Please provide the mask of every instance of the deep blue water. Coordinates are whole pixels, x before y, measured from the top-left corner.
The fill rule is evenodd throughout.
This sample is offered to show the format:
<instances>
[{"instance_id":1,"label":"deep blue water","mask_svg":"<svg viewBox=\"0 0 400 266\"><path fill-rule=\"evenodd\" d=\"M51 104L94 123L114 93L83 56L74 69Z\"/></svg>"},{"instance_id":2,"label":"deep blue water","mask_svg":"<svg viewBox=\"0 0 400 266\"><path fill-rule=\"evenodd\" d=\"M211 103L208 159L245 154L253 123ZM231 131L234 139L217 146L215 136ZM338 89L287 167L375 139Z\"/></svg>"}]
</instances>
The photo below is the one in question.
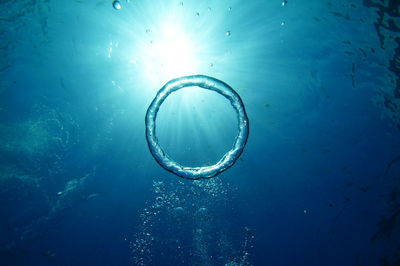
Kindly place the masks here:
<instances>
[{"instance_id":1,"label":"deep blue water","mask_svg":"<svg viewBox=\"0 0 400 266\"><path fill-rule=\"evenodd\" d=\"M359 0L347 1L267 1L121 0L121 10L114 9L111 1L0 1L0 265L308 265L400 265L400 34L400 5L398 1ZM229 84L242 97L250 123L250 135L243 154L231 168L214 178L195 181L183 179L164 170L152 157L145 138L145 115L148 107L160 88L171 79L196 74L211 76ZM215 92L193 87L180 90L170 95L160 108L157 120L157 137L164 150L176 161L187 166L213 165L231 148L237 133L237 118L230 102Z\"/></svg>"}]
</instances>

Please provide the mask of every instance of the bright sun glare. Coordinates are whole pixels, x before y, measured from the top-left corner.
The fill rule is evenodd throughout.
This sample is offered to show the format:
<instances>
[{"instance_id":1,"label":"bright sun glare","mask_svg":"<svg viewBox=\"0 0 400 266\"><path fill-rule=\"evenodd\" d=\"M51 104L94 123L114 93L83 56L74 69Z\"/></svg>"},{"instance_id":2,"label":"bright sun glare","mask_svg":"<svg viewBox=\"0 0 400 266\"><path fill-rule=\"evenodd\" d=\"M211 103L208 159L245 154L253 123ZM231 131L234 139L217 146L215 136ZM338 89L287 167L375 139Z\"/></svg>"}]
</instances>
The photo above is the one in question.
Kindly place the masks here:
<instances>
[{"instance_id":1,"label":"bright sun glare","mask_svg":"<svg viewBox=\"0 0 400 266\"><path fill-rule=\"evenodd\" d=\"M165 81L182 76L196 73L196 47L191 41L187 33L178 26L180 25L168 24L164 24L160 29L158 36L154 40L142 44L141 60L144 67L144 73L148 79L154 78L156 76L160 79Z\"/></svg>"}]
</instances>

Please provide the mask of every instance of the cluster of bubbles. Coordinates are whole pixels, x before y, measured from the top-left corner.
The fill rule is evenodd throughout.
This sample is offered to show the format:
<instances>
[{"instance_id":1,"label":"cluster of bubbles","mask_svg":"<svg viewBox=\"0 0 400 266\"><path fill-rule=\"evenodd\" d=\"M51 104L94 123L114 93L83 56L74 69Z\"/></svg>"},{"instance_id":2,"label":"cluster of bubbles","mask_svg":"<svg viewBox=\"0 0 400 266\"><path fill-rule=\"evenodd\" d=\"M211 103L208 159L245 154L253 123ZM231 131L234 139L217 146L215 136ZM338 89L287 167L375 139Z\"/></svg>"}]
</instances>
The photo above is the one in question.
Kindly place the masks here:
<instances>
[{"instance_id":1,"label":"cluster of bubbles","mask_svg":"<svg viewBox=\"0 0 400 266\"><path fill-rule=\"evenodd\" d=\"M253 235L251 229L245 228L243 238L239 242L229 238L228 223L220 212L224 208L231 205L231 195L232 189L218 177L212 179L189 182L173 180L168 185L162 181L154 181L152 189L152 199L140 213L140 222L131 245L134 265L145 265L156 264L167 261L176 265L251 265L251 254ZM174 253L173 257L167 256Z\"/></svg>"},{"instance_id":2,"label":"cluster of bubbles","mask_svg":"<svg viewBox=\"0 0 400 266\"><path fill-rule=\"evenodd\" d=\"M0 124L0 132L2 136L0 140L0 153L4 154L9 160L7 164L16 164L15 166L20 168L29 170L30 173L44 170L51 174L59 168L65 154L74 144L78 142L77 129L77 125L71 116L65 113L61 113L56 110L43 105L36 104L32 109L30 116L26 119L14 123L4 124ZM51 157L51 167L48 163L44 166L43 162ZM47 169L42 169L44 167Z\"/></svg>"}]
</instances>

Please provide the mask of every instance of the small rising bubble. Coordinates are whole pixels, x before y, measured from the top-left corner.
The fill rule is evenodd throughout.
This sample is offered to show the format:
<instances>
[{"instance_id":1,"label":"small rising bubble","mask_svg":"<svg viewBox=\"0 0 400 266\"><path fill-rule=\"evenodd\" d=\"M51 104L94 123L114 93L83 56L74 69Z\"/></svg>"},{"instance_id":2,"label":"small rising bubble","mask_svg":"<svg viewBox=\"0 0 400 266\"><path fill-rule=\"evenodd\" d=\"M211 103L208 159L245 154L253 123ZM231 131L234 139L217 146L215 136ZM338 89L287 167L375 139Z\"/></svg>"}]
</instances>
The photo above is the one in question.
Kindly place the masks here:
<instances>
[{"instance_id":1,"label":"small rising bubble","mask_svg":"<svg viewBox=\"0 0 400 266\"><path fill-rule=\"evenodd\" d=\"M114 0L112 4L114 9L119 10L122 8L121 2L117 0Z\"/></svg>"}]
</instances>

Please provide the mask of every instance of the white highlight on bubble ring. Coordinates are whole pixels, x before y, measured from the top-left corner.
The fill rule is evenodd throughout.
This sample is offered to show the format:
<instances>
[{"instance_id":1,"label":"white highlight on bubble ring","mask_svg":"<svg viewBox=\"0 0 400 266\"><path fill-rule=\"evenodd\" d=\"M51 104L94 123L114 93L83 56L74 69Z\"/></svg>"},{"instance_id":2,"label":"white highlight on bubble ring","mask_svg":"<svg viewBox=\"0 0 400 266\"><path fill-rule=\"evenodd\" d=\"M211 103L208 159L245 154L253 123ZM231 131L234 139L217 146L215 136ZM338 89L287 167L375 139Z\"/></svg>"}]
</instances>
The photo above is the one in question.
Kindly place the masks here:
<instances>
[{"instance_id":1,"label":"white highlight on bubble ring","mask_svg":"<svg viewBox=\"0 0 400 266\"><path fill-rule=\"evenodd\" d=\"M212 77L201 75L195 75L191 76L186 76L171 80L164 85L159 91L148 108L145 119L146 127L146 137L149 149L151 153L158 163L165 169L183 178L195 180L197 179L214 177L232 166L242 153L247 141L249 133L249 122L244 105L240 97L230 86L223 82ZM173 92L183 88L195 86L214 91L222 95L230 101L237 114L238 122L238 134L232 147L216 164L208 166L194 167L188 167L180 165L168 156L159 144L156 135L156 118L160 107L167 97Z\"/></svg>"}]
</instances>

